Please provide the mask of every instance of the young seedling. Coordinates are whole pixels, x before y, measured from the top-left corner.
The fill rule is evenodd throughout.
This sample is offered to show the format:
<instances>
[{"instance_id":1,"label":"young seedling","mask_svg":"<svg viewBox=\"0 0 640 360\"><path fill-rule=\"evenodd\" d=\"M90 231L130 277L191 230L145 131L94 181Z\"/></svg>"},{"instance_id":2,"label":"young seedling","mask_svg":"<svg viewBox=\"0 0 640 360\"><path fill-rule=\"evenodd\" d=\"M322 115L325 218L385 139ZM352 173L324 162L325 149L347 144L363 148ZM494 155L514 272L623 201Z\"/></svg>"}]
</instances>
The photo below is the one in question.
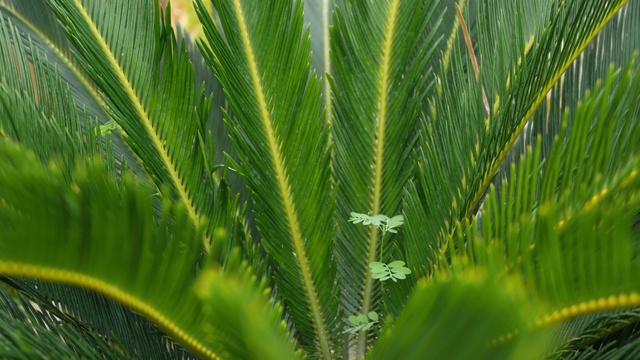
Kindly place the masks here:
<instances>
[{"instance_id":1,"label":"young seedling","mask_svg":"<svg viewBox=\"0 0 640 360\"><path fill-rule=\"evenodd\" d=\"M380 262L373 262L369 264L370 270L371 268L372 278L377 279L381 281L385 281L390 279L395 282L399 279L406 279L406 275L410 274L411 270L403 265L406 263L402 261L394 261L388 264Z\"/></svg>"},{"instance_id":2,"label":"young seedling","mask_svg":"<svg viewBox=\"0 0 640 360\"><path fill-rule=\"evenodd\" d=\"M403 225L404 219L402 215L397 215L391 218L385 215L379 214L374 216L370 216L370 215L351 212L349 221L355 224L361 223L366 226L371 225L377 226L383 232L383 236L387 232L394 233L398 233L395 229Z\"/></svg>"},{"instance_id":3,"label":"young seedling","mask_svg":"<svg viewBox=\"0 0 640 360\"><path fill-rule=\"evenodd\" d=\"M404 219L402 215L397 215L390 218L387 216L381 214L373 216L352 212L349 221L355 224L372 225L377 226L383 232L383 237L387 232L392 233L397 233L396 229L403 225ZM373 278L381 281L385 281L390 279L395 282L399 279L406 279L406 275L410 274L411 270L403 265L406 263L402 261L394 261L388 264L380 262L373 262L369 264Z\"/></svg>"},{"instance_id":4,"label":"young seedling","mask_svg":"<svg viewBox=\"0 0 640 360\"><path fill-rule=\"evenodd\" d=\"M379 318L377 312L369 312L367 316L360 314L356 315L352 315L348 317L349 322L354 326L346 329L343 333L348 333L355 334L361 330L365 330L365 331L369 329L378 322Z\"/></svg>"}]
</instances>

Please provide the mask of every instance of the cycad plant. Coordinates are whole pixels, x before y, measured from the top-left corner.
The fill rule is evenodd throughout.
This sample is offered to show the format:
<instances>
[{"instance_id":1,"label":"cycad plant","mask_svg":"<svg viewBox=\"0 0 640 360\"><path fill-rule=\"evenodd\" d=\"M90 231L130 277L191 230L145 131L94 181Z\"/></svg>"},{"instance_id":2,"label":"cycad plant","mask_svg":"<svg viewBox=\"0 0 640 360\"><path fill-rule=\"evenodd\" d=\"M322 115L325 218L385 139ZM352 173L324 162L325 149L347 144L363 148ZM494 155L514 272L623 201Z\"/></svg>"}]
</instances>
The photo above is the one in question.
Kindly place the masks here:
<instances>
[{"instance_id":1,"label":"cycad plant","mask_svg":"<svg viewBox=\"0 0 640 360\"><path fill-rule=\"evenodd\" d=\"M640 77L635 53L640 43L640 2L619 0L335 0L232 0L194 1L205 36L196 41L171 26L170 10L151 0L0 0L0 358L156 358L287 359L292 358L449 359L632 358L640 356L640 223Z\"/></svg>"}]
</instances>

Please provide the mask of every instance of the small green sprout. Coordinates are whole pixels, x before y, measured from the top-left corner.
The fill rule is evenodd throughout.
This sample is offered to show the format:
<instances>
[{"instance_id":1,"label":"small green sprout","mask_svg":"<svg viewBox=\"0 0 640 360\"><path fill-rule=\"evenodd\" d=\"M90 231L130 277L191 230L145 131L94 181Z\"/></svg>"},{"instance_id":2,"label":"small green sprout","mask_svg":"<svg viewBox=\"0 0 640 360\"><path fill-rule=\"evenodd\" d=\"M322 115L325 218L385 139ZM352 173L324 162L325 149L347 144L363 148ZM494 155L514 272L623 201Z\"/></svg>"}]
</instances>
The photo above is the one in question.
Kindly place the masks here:
<instances>
[{"instance_id":1,"label":"small green sprout","mask_svg":"<svg viewBox=\"0 0 640 360\"><path fill-rule=\"evenodd\" d=\"M404 219L402 215L397 215L391 218L385 215L379 214L374 216L370 216L370 215L351 212L349 221L355 224L361 223L366 226L371 225L377 226L383 232L383 236L387 232L393 233L397 233L396 227L397 228L403 225Z\"/></svg>"},{"instance_id":2,"label":"small green sprout","mask_svg":"<svg viewBox=\"0 0 640 360\"><path fill-rule=\"evenodd\" d=\"M385 281L390 279L395 282L399 279L406 279L406 275L410 274L411 270L403 265L406 263L402 261L394 261L388 264L380 262L373 262L369 264L370 270L371 268L372 278L377 279L381 281Z\"/></svg>"},{"instance_id":3,"label":"small green sprout","mask_svg":"<svg viewBox=\"0 0 640 360\"><path fill-rule=\"evenodd\" d=\"M362 330L366 331L370 329L374 325L378 322L379 318L377 312L369 312L367 316L361 314L348 316L348 320L353 326L345 330L343 333L349 333L354 334Z\"/></svg>"},{"instance_id":4,"label":"small green sprout","mask_svg":"<svg viewBox=\"0 0 640 360\"><path fill-rule=\"evenodd\" d=\"M390 218L388 216L380 214L373 216L352 212L349 221L355 224L372 225L377 226L383 233L383 237L387 232L392 233L397 233L396 229L404 224L404 219L402 215L397 215ZM388 265L382 262L373 262L369 264L371 270L372 278L384 281L391 279L395 282L399 279L406 279L406 275L410 274L411 270L404 266L405 262L399 260L390 262Z\"/></svg>"}]
</instances>

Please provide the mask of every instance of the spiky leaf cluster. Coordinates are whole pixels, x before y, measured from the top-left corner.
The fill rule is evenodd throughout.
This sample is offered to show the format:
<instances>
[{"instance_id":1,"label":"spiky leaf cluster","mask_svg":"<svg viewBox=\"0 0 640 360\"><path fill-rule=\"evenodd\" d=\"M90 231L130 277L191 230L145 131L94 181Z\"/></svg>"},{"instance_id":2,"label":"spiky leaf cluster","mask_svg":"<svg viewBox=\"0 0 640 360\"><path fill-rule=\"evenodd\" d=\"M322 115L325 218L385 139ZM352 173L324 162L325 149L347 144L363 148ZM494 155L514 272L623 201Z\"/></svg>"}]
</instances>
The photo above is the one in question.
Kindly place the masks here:
<instances>
[{"instance_id":1,"label":"spiky leaf cluster","mask_svg":"<svg viewBox=\"0 0 640 360\"><path fill-rule=\"evenodd\" d=\"M194 6L203 34L196 42L171 23L171 5L157 0L0 0L0 357L284 359L309 358L387 359L634 358L640 349L637 309L640 305L638 247L640 240L640 79L637 56L640 45L640 3L636 1L550 0L375 0L282 0L195 0Z\"/></svg>"}]
</instances>

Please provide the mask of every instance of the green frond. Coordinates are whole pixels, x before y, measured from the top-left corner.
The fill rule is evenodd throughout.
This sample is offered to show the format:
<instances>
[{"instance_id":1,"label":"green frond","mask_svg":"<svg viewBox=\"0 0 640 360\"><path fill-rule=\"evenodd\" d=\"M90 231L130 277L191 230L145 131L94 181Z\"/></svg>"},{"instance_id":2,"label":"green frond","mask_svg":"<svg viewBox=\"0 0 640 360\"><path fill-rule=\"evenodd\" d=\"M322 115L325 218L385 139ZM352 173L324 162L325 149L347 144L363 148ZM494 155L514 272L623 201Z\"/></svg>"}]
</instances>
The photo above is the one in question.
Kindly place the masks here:
<instances>
[{"instance_id":1,"label":"green frond","mask_svg":"<svg viewBox=\"0 0 640 360\"><path fill-rule=\"evenodd\" d=\"M65 174L69 175L77 158L90 155L105 156L110 168L116 173L116 161L113 155L110 142L102 139L94 119L88 117L86 113L79 113L71 91L62 81L55 70L44 60L32 42L25 43L20 40L18 29L0 17L0 48L14 48L13 52L2 52L0 60L0 128L6 137L16 140L36 153L43 162L58 158ZM29 56L27 48L34 49Z\"/></svg>"},{"instance_id":2,"label":"green frond","mask_svg":"<svg viewBox=\"0 0 640 360\"><path fill-rule=\"evenodd\" d=\"M230 294L234 300L226 303L229 299L201 299L194 291L201 256L200 245L201 233L191 222L185 209L167 200L162 201L162 211L159 215L150 201L154 196L148 188L139 184L126 173L119 182L115 175L107 173L101 160L79 162L68 185L54 162L45 168L33 154L3 138L0 143L0 230L3 235L1 244L0 273L12 276L22 276L80 286L106 295L144 316L197 356L205 358L246 358L242 349L252 349L265 336L270 334L274 346L279 342L284 345L275 349L293 348L280 323L281 311L270 302L266 284L246 277L254 271L244 263L231 265L240 261L237 256L227 256L226 262L229 269L206 281L207 287L221 287L239 275L245 279L236 284L237 295ZM262 325L228 324L220 314L239 315L230 305L249 308L260 303L262 311L252 314L252 319ZM233 241L231 230L222 222L217 222L214 243ZM224 209L218 205L231 199L218 197L217 210ZM272 357L279 359L294 354L290 351ZM219 261L212 257L209 266L219 266ZM209 312L208 307L220 312Z\"/></svg>"},{"instance_id":3,"label":"green frond","mask_svg":"<svg viewBox=\"0 0 640 360\"><path fill-rule=\"evenodd\" d=\"M423 359L427 357L435 359L540 359L544 355L548 333L536 331L521 331L515 334L512 330L524 328L531 316L523 305L523 299L518 294L487 274L471 271L452 278L443 278L419 284L396 321L383 330L378 341L371 350L370 359ZM503 341L503 335L508 335L508 341Z\"/></svg>"},{"instance_id":4,"label":"green frond","mask_svg":"<svg viewBox=\"0 0 640 360\"><path fill-rule=\"evenodd\" d=\"M239 359L297 359L302 358L301 351L295 352L293 341L284 341L288 338L286 325L281 318L282 314L280 306L269 301L265 301L264 293L268 291L268 284L266 280L257 281L252 269L247 264L242 262L242 255L237 249L229 256L224 269L213 263L202 270L195 288L200 297L206 300L205 312L215 319L218 326L224 330L224 334L234 340L227 343L230 352L234 353L233 357ZM250 341L237 341L251 336ZM246 284L257 284L253 289Z\"/></svg>"},{"instance_id":5,"label":"green frond","mask_svg":"<svg viewBox=\"0 0 640 360\"><path fill-rule=\"evenodd\" d=\"M332 221L334 196L331 189L328 137L321 120L320 83L311 72L308 33L303 31L302 2L258 2L237 0L230 2L213 1L223 28L216 26L201 3L197 6L208 44L201 46L223 88L233 114L228 119L228 128L241 161L241 171L252 191L255 214L263 245L274 265L275 284L299 336L300 343L312 353L325 358L331 358L331 339L339 333L335 326L337 309L335 278L335 262L332 256L334 226Z\"/></svg>"},{"instance_id":6,"label":"green frond","mask_svg":"<svg viewBox=\"0 0 640 360\"><path fill-rule=\"evenodd\" d=\"M105 124L109 122L110 118L104 108L104 102L97 88L75 59L73 55L73 47L68 41L57 23L54 15L48 8L45 1L41 0L26 1L4 0L0 2L0 16L4 18L5 26L10 22L17 30L10 42L23 49L26 56L26 61L17 63L5 63L2 72L3 76L8 77L14 72L27 73L39 67L54 67L63 80L70 88L79 111L85 113L92 118L96 118L98 123ZM118 163L124 162L138 174L144 173L137 158L126 144L118 132L114 132L110 137ZM40 87L34 90L33 98L36 103L41 102L47 96L43 93L54 89ZM29 121L21 121L19 126L29 126ZM20 49L14 54L20 58L23 53ZM34 79L33 84L42 84L41 80ZM37 73L31 73L31 77L38 77ZM6 56L12 52L5 52ZM28 64L27 68L21 67ZM19 89L27 89L23 86ZM22 42L22 46L17 45Z\"/></svg>"},{"instance_id":7,"label":"green frond","mask_svg":"<svg viewBox=\"0 0 640 360\"><path fill-rule=\"evenodd\" d=\"M205 174L205 160L199 137L202 133L210 102L195 86L193 68L183 47L179 50L169 20L161 21L158 4L151 1L131 2L86 2L78 0L50 0L49 4L55 13L68 37L73 43L82 57L82 66L104 93L110 116L115 119L122 128L129 144L139 157L159 189L167 191L184 206L192 222L198 226L207 224L206 219L210 216L214 184L211 178ZM209 245L206 235L203 242L206 249Z\"/></svg>"},{"instance_id":8,"label":"green frond","mask_svg":"<svg viewBox=\"0 0 640 360\"><path fill-rule=\"evenodd\" d=\"M116 342L109 343L100 338L100 334L94 332L87 328L75 327L66 323L58 317L59 313L51 313L36 306L20 295L7 292L4 288L0 288L0 357L4 358L19 359L50 358L52 354L59 358L125 359L132 358L133 354L124 353Z\"/></svg>"},{"instance_id":9,"label":"green frond","mask_svg":"<svg viewBox=\"0 0 640 360\"><path fill-rule=\"evenodd\" d=\"M56 65L59 71L64 70L64 79L77 88L76 94L79 95L78 102L86 107L88 113L92 116L97 117L106 122L108 116L102 107L104 103L96 87L83 70L72 54L73 48L58 25L54 15L48 8L45 0L34 0L29 2L12 0L1 0L0 5L0 11L5 21L10 20L24 35L13 40L22 40L25 45L31 44L45 56L52 66ZM33 11L33 7L41 11Z\"/></svg>"},{"instance_id":10,"label":"green frond","mask_svg":"<svg viewBox=\"0 0 640 360\"><path fill-rule=\"evenodd\" d=\"M391 217L400 213L403 188L412 173L411 155L416 139L415 132L425 94L430 87L432 78L424 75L428 69L428 63L437 40L435 30L429 26L432 19L437 18L435 12L437 1L360 1L355 3L339 2L334 13L334 25L332 33L332 56L334 65L333 92L335 116L333 130L335 147L334 174L338 187L338 206L337 219L340 231L337 242L341 278L344 286L343 305L349 314L364 314L381 309L376 303L380 296L380 291L370 273L368 264L376 261L385 262L399 259L390 259L393 240L383 240L377 227L352 226L348 221L351 211L373 216L383 214ZM364 351L366 336L361 334L360 353ZM395 291L399 298L406 297L406 293ZM398 310L391 306L392 313Z\"/></svg>"},{"instance_id":11,"label":"green frond","mask_svg":"<svg viewBox=\"0 0 640 360\"><path fill-rule=\"evenodd\" d=\"M636 2L629 2L619 11L585 49L547 95L540 107L529 121L507 155L493 181L498 190L501 179L508 174L512 163L517 161L527 148L535 143L537 137L542 136L543 141L542 156L548 155L550 145L554 137L560 132L565 108L575 109L586 90L595 88L597 82L606 77L612 64L619 66L626 64L632 57L635 50L640 48L640 29L640 22L632 20L640 17L640 5Z\"/></svg>"},{"instance_id":12,"label":"green frond","mask_svg":"<svg viewBox=\"0 0 640 360\"><path fill-rule=\"evenodd\" d=\"M480 152L476 172L483 175L469 184L468 198L464 199L462 210L465 217L473 214L498 168L531 117L560 78L604 26L628 1L622 0L603 3L597 2L575 0L556 4L551 1L546 10L536 2L514 9L521 14L521 24L516 23L514 28L523 28L511 35L511 39L522 39L505 48L506 56L496 56L495 35L499 32L505 32L499 27L510 23L489 18L485 28L494 27L496 31L483 31L485 36L478 39L481 49L480 56L490 73L495 74L486 80L481 79L485 84L489 98L497 98L497 105L488 121L487 137L478 139L476 145L488 151ZM528 25L527 20L531 21L530 14L550 14L550 19L541 18L540 22ZM529 31L534 31L531 38L526 37ZM487 7L487 14L496 13ZM524 49L524 53L519 55L520 49Z\"/></svg>"},{"instance_id":13,"label":"green frond","mask_svg":"<svg viewBox=\"0 0 640 360\"><path fill-rule=\"evenodd\" d=\"M102 337L102 341L115 344L122 353L129 354L128 358L136 357L164 358L168 356L188 359L193 358L185 349L170 338L161 330L139 314L110 299L98 293L78 287L53 282L14 278L3 278L2 282L41 311L45 312L58 319L59 323L64 326L92 332Z\"/></svg>"},{"instance_id":14,"label":"green frond","mask_svg":"<svg viewBox=\"0 0 640 360\"><path fill-rule=\"evenodd\" d=\"M70 185L63 183L54 162L50 169L45 169L32 155L9 142L2 140L0 182L3 188L1 213L3 238L0 272L7 275L24 276L82 286L105 294L144 314L192 350L206 351L205 347L189 337L187 329L200 329L197 303L194 296L189 300L189 282L184 281L194 277L197 258L196 230L190 225L183 211L165 212L165 221L155 224L153 207L149 201L151 193L135 188L134 181L127 176L123 178L125 192L120 191L114 176L106 176L101 163L77 168ZM191 313L178 318L166 314L168 308L189 308ZM170 229L181 235L182 241L170 241L171 232L162 233ZM162 282L153 286L150 277ZM39 240L44 237L48 239L45 247ZM177 263L184 264L179 268L170 266ZM37 218L39 226L30 225ZM155 293L162 288L163 297ZM169 214L174 218L167 223ZM157 235L153 229L159 225Z\"/></svg>"},{"instance_id":15,"label":"green frond","mask_svg":"<svg viewBox=\"0 0 640 360\"><path fill-rule=\"evenodd\" d=\"M563 357L562 359L571 360L619 360L634 359L640 357L640 339L634 334L630 337L626 338L622 337L622 338L617 337L613 339L608 343L598 344L594 347L586 348Z\"/></svg>"},{"instance_id":16,"label":"green frond","mask_svg":"<svg viewBox=\"0 0 640 360\"><path fill-rule=\"evenodd\" d=\"M587 92L578 106L571 114L573 126L567 128L570 111L566 111L563 129L551 145L549 154L542 162L541 155L542 142L540 136L534 149L530 149L518 163L512 166L510 176L501 183L501 191L497 192L493 186L486 200L482 216L456 225L455 232L447 243L451 259L442 254L439 264L447 264L438 271L447 275L476 268L496 274L507 284L514 281L524 284L528 306L536 318L527 325L531 328L542 328L564 323L579 316L616 309L640 306L640 289L636 277L640 270L640 264L636 261L638 237L634 225L640 204L640 138L637 115L640 92L640 74L633 61L624 69L610 72L609 76L591 92Z\"/></svg>"},{"instance_id":17,"label":"green frond","mask_svg":"<svg viewBox=\"0 0 640 360\"><path fill-rule=\"evenodd\" d=\"M626 1L602 2L575 0L571 1L534 1L510 2L492 1L479 4L475 18L480 70L479 79L471 72L468 52L462 44L453 47L450 75L442 69L438 77L439 87L422 130L423 136L417 164L417 178L410 187L406 210L408 243L413 243L410 257L417 259L434 258L434 252L439 253L456 221L473 215L479 210L488 187L530 118L534 115L549 92L573 62ZM491 110L487 115L482 100L482 93L487 93ZM428 273L433 266L427 262L421 272Z\"/></svg>"},{"instance_id":18,"label":"green frond","mask_svg":"<svg viewBox=\"0 0 640 360\"><path fill-rule=\"evenodd\" d=\"M575 359L596 358L622 359L634 357L630 355L638 351L638 336L636 329L640 320L640 309L627 310L616 311L611 314L585 316L586 320L578 319L569 323L565 328L577 323L578 331L567 335L562 333L553 337L557 339L564 338L566 342L551 354L549 358Z\"/></svg>"},{"instance_id":19,"label":"green frond","mask_svg":"<svg viewBox=\"0 0 640 360\"><path fill-rule=\"evenodd\" d=\"M14 42L14 57L1 62L2 74L6 76L0 87L0 128L4 128L3 135L18 141L24 146L30 148L43 163L55 163L66 182L70 182L76 161L85 157L98 156L103 157L110 173L115 174L128 169L127 164L115 157L111 142L113 135L102 138L95 119L88 117L87 112L79 114L74 100L78 99L46 60L41 59L39 50L32 44L25 49L22 42ZM10 283L14 289L30 293L29 299L43 308L52 303L64 304L65 310L73 314L73 327L78 324L100 330L100 334L109 334L121 341L119 349L132 354L148 354L154 357L161 357L175 346L167 347L167 341L160 336L157 328L127 309L93 293L79 293L79 289L41 282L28 286L14 281ZM3 31L0 44L5 44L8 32ZM31 76L26 77L18 75L28 73L31 68ZM28 291L35 286L39 291ZM46 298L34 296L42 293ZM129 329L136 329L135 333L128 332ZM27 56L29 48L34 50ZM11 29L3 25L4 30ZM19 64L30 66L25 68Z\"/></svg>"}]
</instances>

